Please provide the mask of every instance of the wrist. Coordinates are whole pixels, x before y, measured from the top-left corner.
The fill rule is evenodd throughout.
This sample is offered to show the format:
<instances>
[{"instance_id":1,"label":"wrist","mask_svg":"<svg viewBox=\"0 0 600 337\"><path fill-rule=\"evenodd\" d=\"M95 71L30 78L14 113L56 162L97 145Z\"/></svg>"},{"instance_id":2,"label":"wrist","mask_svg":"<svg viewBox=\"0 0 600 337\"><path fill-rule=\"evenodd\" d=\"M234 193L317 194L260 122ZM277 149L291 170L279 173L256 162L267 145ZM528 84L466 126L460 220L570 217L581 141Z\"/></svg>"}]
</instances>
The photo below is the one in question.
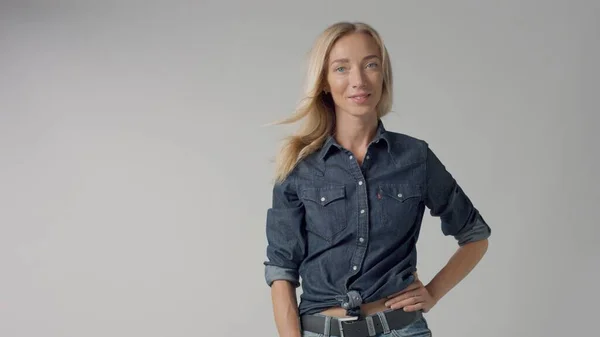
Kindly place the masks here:
<instances>
[{"instance_id":1,"label":"wrist","mask_svg":"<svg viewBox=\"0 0 600 337\"><path fill-rule=\"evenodd\" d=\"M434 285L431 284L433 283L430 283L425 286L425 287L427 291L435 303L438 303L442 296L437 292Z\"/></svg>"}]
</instances>

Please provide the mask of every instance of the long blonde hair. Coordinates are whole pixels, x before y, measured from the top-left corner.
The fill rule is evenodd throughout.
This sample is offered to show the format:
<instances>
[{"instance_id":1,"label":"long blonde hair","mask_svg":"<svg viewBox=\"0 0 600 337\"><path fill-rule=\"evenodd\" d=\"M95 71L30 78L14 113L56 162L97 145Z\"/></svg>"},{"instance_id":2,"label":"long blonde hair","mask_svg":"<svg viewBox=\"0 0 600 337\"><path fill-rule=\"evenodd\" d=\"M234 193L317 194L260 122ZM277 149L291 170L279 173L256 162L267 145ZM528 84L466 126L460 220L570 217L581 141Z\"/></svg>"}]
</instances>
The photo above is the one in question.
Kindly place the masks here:
<instances>
[{"instance_id":1,"label":"long blonde hair","mask_svg":"<svg viewBox=\"0 0 600 337\"><path fill-rule=\"evenodd\" d=\"M302 127L293 135L286 138L276 159L275 178L276 182L282 182L296 166L298 162L320 149L327 138L335 129L335 111L332 96L323 92L326 82L325 70L329 53L334 43L341 37L351 33L366 33L373 37L379 47L382 58L383 83L382 94L377 106L378 117L383 117L391 110L393 97L392 93L393 85L391 64L387 50L379 33L368 24L360 22L337 22L326 28L317 38L308 55L308 65L305 91L303 98L293 114L289 117L274 124L289 124L304 119Z\"/></svg>"}]
</instances>

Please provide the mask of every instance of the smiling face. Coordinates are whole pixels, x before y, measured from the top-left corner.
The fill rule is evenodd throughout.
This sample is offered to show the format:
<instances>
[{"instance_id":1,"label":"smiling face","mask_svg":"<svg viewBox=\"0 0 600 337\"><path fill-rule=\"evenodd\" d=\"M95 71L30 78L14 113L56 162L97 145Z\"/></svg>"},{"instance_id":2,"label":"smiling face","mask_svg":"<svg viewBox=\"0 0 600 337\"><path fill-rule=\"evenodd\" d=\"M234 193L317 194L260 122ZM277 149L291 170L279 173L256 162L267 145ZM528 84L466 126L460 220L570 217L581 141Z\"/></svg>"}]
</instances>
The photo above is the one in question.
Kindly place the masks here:
<instances>
[{"instance_id":1,"label":"smiling face","mask_svg":"<svg viewBox=\"0 0 600 337\"><path fill-rule=\"evenodd\" d=\"M371 36L365 33L353 33L342 37L332 46L328 59L325 90L331 93L335 105L336 115L347 114L357 117L372 117L377 115L376 107L382 95L383 77L381 55L378 44Z\"/></svg>"}]
</instances>

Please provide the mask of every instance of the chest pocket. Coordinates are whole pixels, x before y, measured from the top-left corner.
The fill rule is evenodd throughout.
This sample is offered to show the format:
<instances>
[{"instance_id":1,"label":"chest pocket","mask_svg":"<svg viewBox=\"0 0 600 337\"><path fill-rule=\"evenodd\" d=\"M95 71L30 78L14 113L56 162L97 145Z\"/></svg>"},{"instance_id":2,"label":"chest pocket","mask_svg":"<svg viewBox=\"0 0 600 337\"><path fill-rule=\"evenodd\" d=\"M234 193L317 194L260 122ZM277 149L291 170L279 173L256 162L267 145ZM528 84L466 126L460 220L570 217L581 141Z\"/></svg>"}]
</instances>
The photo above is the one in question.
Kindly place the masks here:
<instances>
[{"instance_id":1,"label":"chest pocket","mask_svg":"<svg viewBox=\"0 0 600 337\"><path fill-rule=\"evenodd\" d=\"M306 188L301 191L300 198L304 201L307 230L327 240L332 240L334 236L343 230L347 227L346 208L346 193L344 186L337 186L333 187Z\"/></svg>"},{"instance_id":2,"label":"chest pocket","mask_svg":"<svg viewBox=\"0 0 600 337\"><path fill-rule=\"evenodd\" d=\"M418 213L420 203L422 199L422 194L420 186L412 184L383 184L378 186L377 197L380 211L379 213L383 224L399 230L407 230L413 223Z\"/></svg>"}]
</instances>

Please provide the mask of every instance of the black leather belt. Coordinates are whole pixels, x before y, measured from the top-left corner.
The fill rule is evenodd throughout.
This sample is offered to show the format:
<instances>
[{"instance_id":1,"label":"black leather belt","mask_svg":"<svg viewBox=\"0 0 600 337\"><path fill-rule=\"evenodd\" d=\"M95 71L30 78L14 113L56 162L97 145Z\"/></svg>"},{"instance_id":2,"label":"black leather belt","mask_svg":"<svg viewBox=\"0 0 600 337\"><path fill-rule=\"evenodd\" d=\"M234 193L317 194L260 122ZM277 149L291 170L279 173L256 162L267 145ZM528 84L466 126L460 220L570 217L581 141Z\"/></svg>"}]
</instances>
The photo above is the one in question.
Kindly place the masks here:
<instances>
[{"instance_id":1,"label":"black leather belt","mask_svg":"<svg viewBox=\"0 0 600 337\"><path fill-rule=\"evenodd\" d=\"M334 317L330 317L329 331L328 335L326 324L328 317L321 315L303 315L301 318L301 325L303 330L326 335L344 337L365 337L374 336L378 334L389 333L390 330L400 330L423 316L421 311L409 312L399 309L400 310L387 311L380 314L385 316L385 323L379 316L379 314L374 314L360 319L354 320L339 319ZM368 324L370 320L372 324ZM369 325L372 325L370 330Z\"/></svg>"}]
</instances>

